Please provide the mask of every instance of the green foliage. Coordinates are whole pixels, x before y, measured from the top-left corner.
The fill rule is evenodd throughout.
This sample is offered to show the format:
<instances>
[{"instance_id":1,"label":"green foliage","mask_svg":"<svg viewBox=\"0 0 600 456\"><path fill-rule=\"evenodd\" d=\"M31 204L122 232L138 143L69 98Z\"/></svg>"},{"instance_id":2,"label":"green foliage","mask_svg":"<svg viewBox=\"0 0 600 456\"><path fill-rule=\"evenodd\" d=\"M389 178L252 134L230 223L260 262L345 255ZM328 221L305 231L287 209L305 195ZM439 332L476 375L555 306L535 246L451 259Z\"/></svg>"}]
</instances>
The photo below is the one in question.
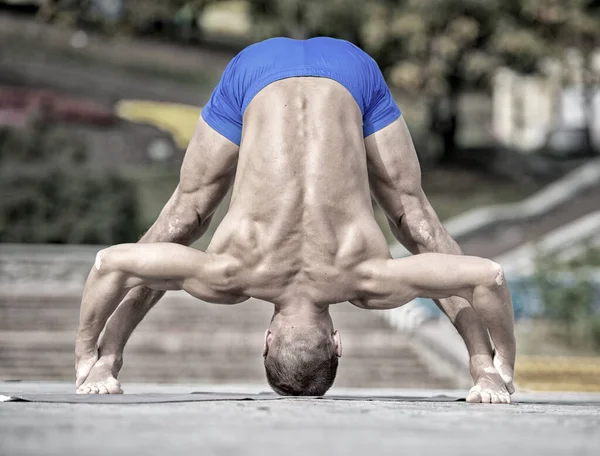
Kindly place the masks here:
<instances>
[{"instance_id":1,"label":"green foliage","mask_svg":"<svg viewBox=\"0 0 600 456\"><path fill-rule=\"evenodd\" d=\"M599 0L451 0L368 0L357 2L346 0L323 2L316 0L251 0L253 17L261 38L282 34L298 38L324 34L352 40L372 55L386 74L391 85L419 96L429 108L430 114L429 134L440 137L444 155L450 155L456 148L456 132L458 128L458 95L469 88L486 86L500 66L509 66L517 70L528 73L540 71L543 60L549 56L561 56L567 45L574 45L581 49L590 50L598 45L600 33Z\"/></svg>"},{"instance_id":2,"label":"green foliage","mask_svg":"<svg viewBox=\"0 0 600 456\"><path fill-rule=\"evenodd\" d=\"M543 308L543 316L548 319L557 323L557 336L570 346L577 348L589 348L593 350L600 350L600 316L590 272L594 269L594 262L598 260L598 251L588 250L584 258L568 262L561 262L551 256L542 256L538 259L535 280L541 295Z\"/></svg>"},{"instance_id":3,"label":"green foliage","mask_svg":"<svg viewBox=\"0 0 600 456\"><path fill-rule=\"evenodd\" d=\"M254 39L259 40L275 36L287 36L298 39L304 39L314 36L331 36L348 40L359 44L361 39L360 34L361 26L364 21L369 2L359 2L352 0L331 0L327 1L315 0L305 0L301 1L293 0L250 0L250 10L254 24Z\"/></svg>"},{"instance_id":4,"label":"green foliage","mask_svg":"<svg viewBox=\"0 0 600 456\"><path fill-rule=\"evenodd\" d=\"M30 130L24 131L5 128L0 128L0 242L99 244L111 244L135 241L139 233L137 203L134 189L128 182L113 174L99 172L86 165L85 146L77 140L57 134L45 125L39 124Z\"/></svg>"},{"instance_id":5,"label":"green foliage","mask_svg":"<svg viewBox=\"0 0 600 456\"><path fill-rule=\"evenodd\" d=\"M91 26L109 33L129 33L138 31L154 21L160 20L167 21L175 21L182 11L191 17L199 15L207 4L213 3L218 0L131 0L123 1L123 10L114 18L103 16L94 8L92 0L47 0L41 9L39 15L42 20L49 21L62 25L75 26Z\"/></svg>"},{"instance_id":6,"label":"green foliage","mask_svg":"<svg viewBox=\"0 0 600 456\"><path fill-rule=\"evenodd\" d=\"M507 66L526 73L541 72L544 59L549 56L563 57L566 46L577 47L586 57L586 83L590 86L598 82L598 75L589 71L591 51L600 45L600 0L326 0L247 0L253 24L251 39L257 40L280 35L300 39L323 35L346 39L359 45L375 58L386 75L391 85L419 97L429 112L428 136L433 144L440 144L444 158L451 160L457 147L456 138L459 127L458 100L460 94L469 89L486 87L499 66ZM184 21L175 18L200 16L206 5L216 0L133 0L124 2L124 15L109 31L123 30L136 31L155 19L175 20L178 28L185 28ZM72 23L90 22L90 0L58 0L48 2L50 13L42 15L61 23L60 17L68 17Z\"/></svg>"}]
</instances>

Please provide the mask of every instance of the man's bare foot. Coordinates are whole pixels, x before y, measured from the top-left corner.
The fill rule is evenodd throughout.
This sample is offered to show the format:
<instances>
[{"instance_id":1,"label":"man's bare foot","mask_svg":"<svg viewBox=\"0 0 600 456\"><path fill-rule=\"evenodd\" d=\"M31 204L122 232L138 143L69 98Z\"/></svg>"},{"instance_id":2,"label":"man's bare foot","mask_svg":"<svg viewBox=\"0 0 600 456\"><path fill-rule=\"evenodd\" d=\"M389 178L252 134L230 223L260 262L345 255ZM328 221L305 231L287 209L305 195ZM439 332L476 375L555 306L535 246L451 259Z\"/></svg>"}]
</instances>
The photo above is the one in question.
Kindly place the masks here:
<instances>
[{"instance_id":1,"label":"man's bare foot","mask_svg":"<svg viewBox=\"0 0 600 456\"><path fill-rule=\"evenodd\" d=\"M77 394L123 394L120 383L117 379L118 373L123 361L118 361L113 357L104 356L99 358L93 366L84 382L77 388Z\"/></svg>"},{"instance_id":2,"label":"man's bare foot","mask_svg":"<svg viewBox=\"0 0 600 456\"><path fill-rule=\"evenodd\" d=\"M501 376L496 369L490 356L479 355L471 357L470 368L475 385L472 387L467 396L466 401L470 403L511 403L510 393L508 387Z\"/></svg>"}]
</instances>

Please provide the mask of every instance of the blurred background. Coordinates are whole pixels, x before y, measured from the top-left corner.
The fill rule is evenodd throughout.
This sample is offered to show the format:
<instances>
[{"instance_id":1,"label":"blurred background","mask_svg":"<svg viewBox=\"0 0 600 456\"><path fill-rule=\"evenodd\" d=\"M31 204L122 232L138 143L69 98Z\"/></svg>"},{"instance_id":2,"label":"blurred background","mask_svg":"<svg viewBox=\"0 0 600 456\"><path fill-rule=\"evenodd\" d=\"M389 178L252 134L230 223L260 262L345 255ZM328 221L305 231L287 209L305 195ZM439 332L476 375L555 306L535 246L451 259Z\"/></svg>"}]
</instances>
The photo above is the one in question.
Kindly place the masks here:
<instances>
[{"instance_id":1,"label":"blurred background","mask_svg":"<svg viewBox=\"0 0 600 456\"><path fill-rule=\"evenodd\" d=\"M0 0L0 380L73 380L73 339L77 324L80 292L96 252L104 245L136 241L151 224L177 185L179 166L200 111L229 60L246 45L276 35L300 39L323 35L346 39L360 46L377 60L411 129L423 170L423 186L439 216L467 253L493 258L505 266L513 292L519 349L516 377L521 389L600 391L600 0L268 0L256 1L166 0ZM261 355L262 334L270 319L270 306L258 302L232 307L206 306L176 293L167 295L135 332L125 353L122 382L265 383ZM418 300L392 312L366 312L340 304L332 313L345 341L337 386L468 388L467 359L460 339L431 302ZM394 240L377 207L376 213L395 257L407 254ZM210 231L194 246L204 249L227 208L226 200L216 214Z\"/></svg>"}]
</instances>

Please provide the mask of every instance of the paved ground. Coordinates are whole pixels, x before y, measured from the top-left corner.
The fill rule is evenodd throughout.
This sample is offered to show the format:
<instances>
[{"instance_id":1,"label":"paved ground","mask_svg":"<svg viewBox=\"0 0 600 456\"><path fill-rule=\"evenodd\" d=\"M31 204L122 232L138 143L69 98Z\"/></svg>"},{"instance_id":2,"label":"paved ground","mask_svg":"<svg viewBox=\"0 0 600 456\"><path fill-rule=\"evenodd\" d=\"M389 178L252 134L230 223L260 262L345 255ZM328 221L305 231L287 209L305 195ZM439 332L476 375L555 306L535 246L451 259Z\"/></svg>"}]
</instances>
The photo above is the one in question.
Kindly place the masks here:
<instances>
[{"instance_id":1,"label":"paved ground","mask_svg":"<svg viewBox=\"0 0 600 456\"><path fill-rule=\"evenodd\" d=\"M115 405L20 403L0 403L0 455L74 454L81 455L155 454L258 455L269 453L296 455L342 454L346 455L381 454L423 455L442 452L446 455L533 455L596 455L600 444L600 395L521 395L516 398L521 402L510 406L470 405L463 402L442 403L422 402L378 402L287 399L275 401L212 402L136 405ZM70 385L54 384L0 383L0 391L70 391ZM188 392L196 390L214 390L218 387L130 385L129 392ZM398 390L394 391L338 390L339 393L376 394L435 395L435 391ZM260 386L237 388L249 392L265 390ZM220 391L236 391L234 387L219 386Z\"/></svg>"}]
</instances>

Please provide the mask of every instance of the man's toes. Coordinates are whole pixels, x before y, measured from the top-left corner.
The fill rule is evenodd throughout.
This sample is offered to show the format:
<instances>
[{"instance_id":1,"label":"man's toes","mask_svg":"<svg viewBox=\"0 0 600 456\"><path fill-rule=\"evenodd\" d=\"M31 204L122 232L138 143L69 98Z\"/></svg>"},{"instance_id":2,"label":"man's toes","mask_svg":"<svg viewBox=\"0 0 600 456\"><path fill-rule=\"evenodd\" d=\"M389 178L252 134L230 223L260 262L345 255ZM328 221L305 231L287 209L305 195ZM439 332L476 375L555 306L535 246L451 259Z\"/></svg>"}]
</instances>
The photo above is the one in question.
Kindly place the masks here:
<instances>
[{"instance_id":1,"label":"man's toes","mask_svg":"<svg viewBox=\"0 0 600 456\"><path fill-rule=\"evenodd\" d=\"M494 404L501 403L500 399L498 394L494 393L490 393L491 399L491 403L496 403Z\"/></svg>"},{"instance_id":2,"label":"man's toes","mask_svg":"<svg viewBox=\"0 0 600 456\"><path fill-rule=\"evenodd\" d=\"M97 385L93 385L89 387L91 388L90 389L89 394L98 394L99 392L98 387Z\"/></svg>"},{"instance_id":3,"label":"man's toes","mask_svg":"<svg viewBox=\"0 0 600 456\"><path fill-rule=\"evenodd\" d=\"M123 391L120 384L117 380L112 380L105 383L109 394L121 394L124 392Z\"/></svg>"},{"instance_id":4,"label":"man's toes","mask_svg":"<svg viewBox=\"0 0 600 456\"><path fill-rule=\"evenodd\" d=\"M109 392L107 386L103 383L99 383L98 386L98 393L101 394L109 394Z\"/></svg>"},{"instance_id":5,"label":"man's toes","mask_svg":"<svg viewBox=\"0 0 600 456\"><path fill-rule=\"evenodd\" d=\"M491 395L489 392L485 391L481 392L481 402L484 403L491 403Z\"/></svg>"},{"instance_id":6,"label":"man's toes","mask_svg":"<svg viewBox=\"0 0 600 456\"><path fill-rule=\"evenodd\" d=\"M512 380L512 378L510 378L510 380L506 383L506 387L507 389L509 394L513 394L515 393L515 389L514 384Z\"/></svg>"},{"instance_id":7,"label":"man's toes","mask_svg":"<svg viewBox=\"0 0 600 456\"><path fill-rule=\"evenodd\" d=\"M89 394L90 386L85 384L81 386L80 386L77 391L78 394Z\"/></svg>"},{"instance_id":8,"label":"man's toes","mask_svg":"<svg viewBox=\"0 0 600 456\"><path fill-rule=\"evenodd\" d=\"M469 403L478 403L482 402L481 395L479 391L473 387L470 391L466 398L466 402Z\"/></svg>"}]
</instances>

